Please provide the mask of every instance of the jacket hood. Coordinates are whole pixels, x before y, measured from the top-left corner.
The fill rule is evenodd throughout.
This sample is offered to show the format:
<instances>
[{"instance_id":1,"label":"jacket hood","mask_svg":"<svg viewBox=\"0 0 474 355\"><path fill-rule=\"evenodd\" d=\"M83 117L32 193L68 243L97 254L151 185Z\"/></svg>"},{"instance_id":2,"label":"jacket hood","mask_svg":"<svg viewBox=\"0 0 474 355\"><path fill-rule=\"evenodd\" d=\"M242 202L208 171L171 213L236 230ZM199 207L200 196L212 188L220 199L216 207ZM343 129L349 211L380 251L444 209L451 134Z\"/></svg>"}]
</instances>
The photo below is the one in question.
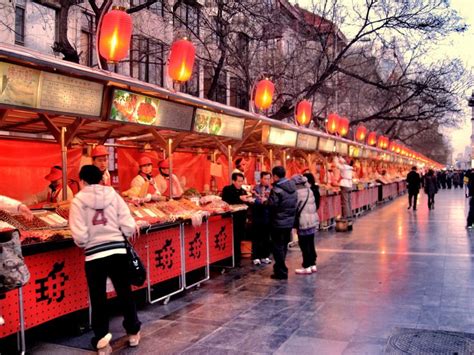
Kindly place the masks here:
<instances>
[{"instance_id":1,"label":"jacket hood","mask_svg":"<svg viewBox=\"0 0 474 355\"><path fill-rule=\"evenodd\" d=\"M276 187L277 186L285 191L290 194L295 192L296 191L296 187L294 181L291 179L284 179L283 181L281 180L276 183Z\"/></svg>"},{"instance_id":2,"label":"jacket hood","mask_svg":"<svg viewBox=\"0 0 474 355\"><path fill-rule=\"evenodd\" d=\"M103 209L110 205L114 199L116 193L112 186L94 185L88 185L81 190L76 196L83 204L90 208L95 209Z\"/></svg>"},{"instance_id":3,"label":"jacket hood","mask_svg":"<svg viewBox=\"0 0 474 355\"><path fill-rule=\"evenodd\" d=\"M293 180L296 185L305 185L307 182L308 181L306 177L302 175L295 175L290 179Z\"/></svg>"}]
</instances>

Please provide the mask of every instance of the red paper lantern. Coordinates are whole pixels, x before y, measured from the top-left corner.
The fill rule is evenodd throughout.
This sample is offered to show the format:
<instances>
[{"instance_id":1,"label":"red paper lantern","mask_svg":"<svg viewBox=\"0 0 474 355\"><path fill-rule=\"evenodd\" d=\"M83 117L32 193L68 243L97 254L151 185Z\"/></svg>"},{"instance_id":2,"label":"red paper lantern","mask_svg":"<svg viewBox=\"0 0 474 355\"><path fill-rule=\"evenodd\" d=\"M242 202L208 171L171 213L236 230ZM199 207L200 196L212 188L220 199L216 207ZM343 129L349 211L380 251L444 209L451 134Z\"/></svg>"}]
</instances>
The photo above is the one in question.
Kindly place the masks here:
<instances>
[{"instance_id":1,"label":"red paper lantern","mask_svg":"<svg viewBox=\"0 0 474 355\"><path fill-rule=\"evenodd\" d=\"M397 144L396 143L392 141L391 143L390 141L389 149L391 152L395 152Z\"/></svg>"},{"instance_id":2,"label":"red paper lantern","mask_svg":"<svg viewBox=\"0 0 474 355\"><path fill-rule=\"evenodd\" d=\"M401 153L401 149L402 149L400 145L397 144L395 150L396 153L399 154Z\"/></svg>"},{"instance_id":3,"label":"red paper lantern","mask_svg":"<svg viewBox=\"0 0 474 355\"><path fill-rule=\"evenodd\" d=\"M385 138L384 136L379 136L377 142L377 147L381 149L383 149Z\"/></svg>"},{"instance_id":4,"label":"red paper lantern","mask_svg":"<svg viewBox=\"0 0 474 355\"><path fill-rule=\"evenodd\" d=\"M338 132L340 118L336 113L332 113L328 115L327 124L326 128L329 133L333 134L337 132Z\"/></svg>"},{"instance_id":5,"label":"red paper lantern","mask_svg":"<svg viewBox=\"0 0 474 355\"><path fill-rule=\"evenodd\" d=\"M115 7L103 17L100 30L99 45L99 54L109 62L117 62L127 57L130 46L130 43L132 31L132 19L130 15L126 13L124 8L120 7Z\"/></svg>"},{"instance_id":6,"label":"red paper lantern","mask_svg":"<svg viewBox=\"0 0 474 355\"><path fill-rule=\"evenodd\" d=\"M339 121L338 132L341 137L342 137L346 136L349 130L349 120L345 117L340 117Z\"/></svg>"},{"instance_id":7,"label":"red paper lantern","mask_svg":"<svg viewBox=\"0 0 474 355\"><path fill-rule=\"evenodd\" d=\"M370 132L368 136L367 143L368 145L373 146L377 143L377 133L375 132Z\"/></svg>"},{"instance_id":8,"label":"red paper lantern","mask_svg":"<svg viewBox=\"0 0 474 355\"><path fill-rule=\"evenodd\" d=\"M383 149L387 149L389 147L390 141L388 137L385 137L384 142L384 144Z\"/></svg>"},{"instance_id":9,"label":"red paper lantern","mask_svg":"<svg viewBox=\"0 0 474 355\"><path fill-rule=\"evenodd\" d=\"M274 91L274 85L271 81L267 79L263 79L257 83L255 93L255 105L258 109L263 110L270 108L272 102Z\"/></svg>"},{"instance_id":10,"label":"red paper lantern","mask_svg":"<svg viewBox=\"0 0 474 355\"><path fill-rule=\"evenodd\" d=\"M363 142L365 139L367 134L367 130L365 126L361 125L357 127L356 134L356 141Z\"/></svg>"},{"instance_id":11,"label":"red paper lantern","mask_svg":"<svg viewBox=\"0 0 474 355\"><path fill-rule=\"evenodd\" d=\"M170 51L168 69L168 73L171 78L175 81L180 82L185 82L190 79L193 71L193 67L195 58L195 48L192 42L186 39L181 39L174 42L171 47Z\"/></svg>"},{"instance_id":12,"label":"red paper lantern","mask_svg":"<svg viewBox=\"0 0 474 355\"><path fill-rule=\"evenodd\" d=\"M297 108L296 119L299 124L303 126L305 126L310 123L312 116L312 104L307 100L303 100L298 103Z\"/></svg>"}]
</instances>

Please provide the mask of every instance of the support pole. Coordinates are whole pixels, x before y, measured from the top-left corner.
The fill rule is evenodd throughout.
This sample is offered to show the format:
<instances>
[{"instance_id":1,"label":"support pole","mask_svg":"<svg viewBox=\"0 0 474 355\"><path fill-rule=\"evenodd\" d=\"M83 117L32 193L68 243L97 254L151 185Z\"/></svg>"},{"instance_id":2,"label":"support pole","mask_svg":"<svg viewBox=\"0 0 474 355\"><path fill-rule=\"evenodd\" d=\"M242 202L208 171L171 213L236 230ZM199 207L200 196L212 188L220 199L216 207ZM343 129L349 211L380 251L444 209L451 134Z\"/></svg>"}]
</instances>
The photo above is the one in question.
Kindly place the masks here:
<instances>
[{"instance_id":1,"label":"support pole","mask_svg":"<svg viewBox=\"0 0 474 355\"><path fill-rule=\"evenodd\" d=\"M173 186L173 170L172 151L172 145L173 141L172 139L168 139L168 150L169 170L169 183L170 197L169 195L170 200L173 199L173 194L172 190Z\"/></svg>"},{"instance_id":2,"label":"support pole","mask_svg":"<svg viewBox=\"0 0 474 355\"><path fill-rule=\"evenodd\" d=\"M270 170L274 169L273 168L273 149L269 149L269 156Z\"/></svg>"},{"instance_id":3,"label":"support pole","mask_svg":"<svg viewBox=\"0 0 474 355\"><path fill-rule=\"evenodd\" d=\"M233 183L232 182L232 147L231 145L228 145L227 148L228 161L229 175L229 184Z\"/></svg>"},{"instance_id":4,"label":"support pole","mask_svg":"<svg viewBox=\"0 0 474 355\"><path fill-rule=\"evenodd\" d=\"M67 186L67 148L65 144L66 135L66 131L67 131L66 127L62 127L61 130L61 138L60 142L61 146L62 170L62 195L63 201L66 201L68 197L67 194L68 190Z\"/></svg>"},{"instance_id":5,"label":"support pole","mask_svg":"<svg viewBox=\"0 0 474 355\"><path fill-rule=\"evenodd\" d=\"M282 165L283 167L286 171L286 149L284 149L280 152L283 152L281 153Z\"/></svg>"}]
</instances>

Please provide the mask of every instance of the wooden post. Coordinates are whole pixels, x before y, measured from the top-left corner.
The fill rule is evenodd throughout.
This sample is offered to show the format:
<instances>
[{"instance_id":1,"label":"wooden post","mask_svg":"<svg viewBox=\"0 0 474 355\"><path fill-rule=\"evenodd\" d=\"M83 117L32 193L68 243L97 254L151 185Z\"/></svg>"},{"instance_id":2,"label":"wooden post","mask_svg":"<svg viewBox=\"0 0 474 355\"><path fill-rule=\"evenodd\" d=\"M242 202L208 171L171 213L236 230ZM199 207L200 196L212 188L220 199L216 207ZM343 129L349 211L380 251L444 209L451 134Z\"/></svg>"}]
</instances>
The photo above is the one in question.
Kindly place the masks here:
<instances>
[{"instance_id":1,"label":"wooden post","mask_svg":"<svg viewBox=\"0 0 474 355\"><path fill-rule=\"evenodd\" d=\"M228 164L229 170L229 185L232 184L232 162L232 146L228 144L227 149Z\"/></svg>"},{"instance_id":2,"label":"wooden post","mask_svg":"<svg viewBox=\"0 0 474 355\"><path fill-rule=\"evenodd\" d=\"M173 140L168 138L168 151L169 169L169 181L170 197L169 195L170 200L173 199L173 194L172 190L173 186L173 168L172 149Z\"/></svg>"},{"instance_id":3,"label":"wooden post","mask_svg":"<svg viewBox=\"0 0 474 355\"><path fill-rule=\"evenodd\" d=\"M269 156L270 170L274 169L273 168L273 149L269 149Z\"/></svg>"},{"instance_id":4,"label":"wooden post","mask_svg":"<svg viewBox=\"0 0 474 355\"><path fill-rule=\"evenodd\" d=\"M66 201L68 196L67 195L68 188L67 181L67 148L65 140L66 140L66 131L67 131L66 127L62 127L61 129L60 142L61 147L62 169L62 184L63 186L62 191L62 195L63 201Z\"/></svg>"}]
</instances>

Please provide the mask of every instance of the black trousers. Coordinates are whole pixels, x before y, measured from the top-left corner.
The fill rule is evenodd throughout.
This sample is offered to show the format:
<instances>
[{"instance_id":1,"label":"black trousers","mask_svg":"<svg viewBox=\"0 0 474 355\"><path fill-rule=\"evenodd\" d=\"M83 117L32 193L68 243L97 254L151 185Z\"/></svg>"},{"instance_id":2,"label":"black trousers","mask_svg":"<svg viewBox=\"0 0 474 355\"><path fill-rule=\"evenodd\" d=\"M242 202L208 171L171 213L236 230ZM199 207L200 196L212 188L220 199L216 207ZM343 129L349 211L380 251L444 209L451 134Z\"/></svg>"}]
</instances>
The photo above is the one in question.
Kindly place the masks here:
<instances>
[{"instance_id":1,"label":"black trousers","mask_svg":"<svg viewBox=\"0 0 474 355\"><path fill-rule=\"evenodd\" d=\"M309 235L298 235L298 241L302 254L303 258L303 262L302 264L303 268L307 268L311 266L316 265L317 253L315 247L314 240L315 234L311 234Z\"/></svg>"},{"instance_id":2,"label":"black trousers","mask_svg":"<svg viewBox=\"0 0 474 355\"><path fill-rule=\"evenodd\" d=\"M86 262L85 265L86 276L89 289L90 300L92 309L92 327L94 334L92 341L93 348L96 348L97 342L109 332L109 323L107 307L106 282L108 276L111 279L118 297L122 310L124 318L123 325L128 334L138 334L141 324L138 318L135 303L132 294L131 286L128 274L127 261L127 257L124 253L114 255Z\"/></svg>"},{"instance_id":3,"label":"black trousers","mask_svg":"<svg viewBox=\"0 0 474 355\"><path fill-rule=\"evenodd\" d=\"M414 208L416 210L418 194L420 192L416 191L409 191L408 196L409 202L409 206L413 206L413 210Z\"/></svg>"},{"instance_id":4,"label":"black trousers","mask_svg":"<svg viewBox=\"0 0 474 355\"><path fill-rule=\"evenodd\" d=\"M434 207L434 201L435 203L434 199L435 195L434 193L429 193L428 196L428 206L431 210L431 207Z\"/></svg>"},{"instance_id":5,"label":"black trousers","mask_svg":"<svg viewBox=\"0 0 474 355\"><path fill-rule=\"evenodd\" d=\"M271 250L270 231L270 225L254 224L252 227L252 259L260 259L269 258Z\"/></svg>"},{"instance_id":6,"label":"black trousers","mask_svg":"<svg viewBox=\"0 0 474 355\"><path fill-rule=\"evenodd\" d=\"M467 226L469 226L474 225L474 197L470 197L469 206L469 210L467 220Z\"/></svg>"},{"instance_id":7,"label":"black trousers","mask_svg":"<svg viewBox=\"0 0 474 355\"><path fill-rule=\"evenodd\" d=\"M274 271L274 275L281 278L288 278L288 269L285 262L287 252L288 248L288 244L291 239L291 228L272 228L271 235L273 247L274 265L273 267Z\"/></svg>"}]
</instances>

